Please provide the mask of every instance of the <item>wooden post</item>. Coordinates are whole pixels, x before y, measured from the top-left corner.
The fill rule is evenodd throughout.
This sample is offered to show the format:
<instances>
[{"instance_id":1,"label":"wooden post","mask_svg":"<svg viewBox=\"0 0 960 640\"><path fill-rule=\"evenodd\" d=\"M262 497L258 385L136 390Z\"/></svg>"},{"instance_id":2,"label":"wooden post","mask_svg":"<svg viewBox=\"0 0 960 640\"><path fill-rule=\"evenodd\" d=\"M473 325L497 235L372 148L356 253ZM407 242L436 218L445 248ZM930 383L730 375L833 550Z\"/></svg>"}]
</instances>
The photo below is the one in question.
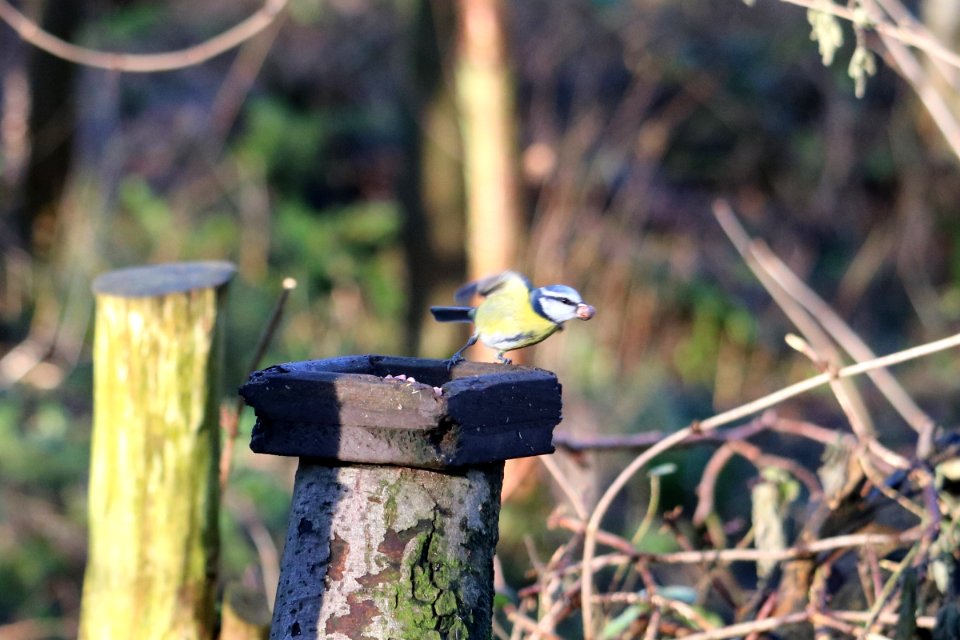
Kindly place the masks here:
<instances>
[{"instance_id":1,"label":"wooden post","mask_svg":"<svg viewBox=\"0 0 960 640\"><path fill-rule=\"evenodd\" d=\"M499 501L504 459L552 453L552 430L560 419L560 387L554 374L540 370L479 363L462 363L449 372L445 361L377 356L358 356L281 365L253 374L240 392L257 415L251 446L255 452L300 456L270 639L451 638L462 640L491 637L493 598L493 557L498 537Z\"/></svg>"},{"instance_id":2,"label":"wooden post","mask_svg":"<svg viewBox=\"0 0 960 640\"><path fill-rule=\"evenodd\" d=\"M79 636L89 640L139 638L205 639L212 637L214 624L214 591L218 554L218 403L220 298L235 269L222 261L130 268L104 274L95 280L96 320L94 347L94 413L89 494L89 554L84 581Z\"/></svg>"}]
</instances>

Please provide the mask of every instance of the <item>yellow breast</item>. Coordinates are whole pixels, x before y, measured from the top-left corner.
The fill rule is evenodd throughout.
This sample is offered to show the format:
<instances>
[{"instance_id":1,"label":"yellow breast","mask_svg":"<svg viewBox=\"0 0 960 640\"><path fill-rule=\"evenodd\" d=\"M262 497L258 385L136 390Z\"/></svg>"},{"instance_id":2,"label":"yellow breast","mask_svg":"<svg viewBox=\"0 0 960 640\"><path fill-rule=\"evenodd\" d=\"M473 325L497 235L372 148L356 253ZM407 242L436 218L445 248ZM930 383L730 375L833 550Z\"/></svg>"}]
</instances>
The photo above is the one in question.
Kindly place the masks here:
<instances>
[{"instance_id":1,"label":"yellow breast","mask_svg":"<svg viewBox=\"0 0 960 640\"><path fill-rule=\"evenodd\" d=\"M529 290L523 281L518 279L508 281L491 293L477 308L474 319L477 333L481 342L495 349L506 351L523 347L538 343L554 333L560 327L536 312L531 305Z\"/></svg>"}]
</instances>

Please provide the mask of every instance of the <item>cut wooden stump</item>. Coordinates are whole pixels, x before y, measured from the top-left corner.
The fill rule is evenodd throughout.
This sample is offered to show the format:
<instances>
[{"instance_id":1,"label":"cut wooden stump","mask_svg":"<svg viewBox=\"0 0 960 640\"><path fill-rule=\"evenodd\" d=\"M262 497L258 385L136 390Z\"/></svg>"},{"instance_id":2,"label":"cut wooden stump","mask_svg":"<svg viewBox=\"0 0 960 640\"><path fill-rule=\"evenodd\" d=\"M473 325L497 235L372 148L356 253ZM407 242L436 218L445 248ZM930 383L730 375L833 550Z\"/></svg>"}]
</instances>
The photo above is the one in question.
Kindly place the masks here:
<instances>
[{"instance_id":1,"label":"cut wooden stump","mask_svg":"<svg viewBox=\"0 0 960 640\"><path fill-rule=\"evenodd\" d=\"M220 298L235 269L229 262L202 262L122 269L98 277L93 286L96 297L96 324L94 344L94 411L89 496L89 557L85 572L79 638L155 638L206 639L212 636L215 622L214 595L218 555L218 403Z\"/></svg>"}]
</instances>

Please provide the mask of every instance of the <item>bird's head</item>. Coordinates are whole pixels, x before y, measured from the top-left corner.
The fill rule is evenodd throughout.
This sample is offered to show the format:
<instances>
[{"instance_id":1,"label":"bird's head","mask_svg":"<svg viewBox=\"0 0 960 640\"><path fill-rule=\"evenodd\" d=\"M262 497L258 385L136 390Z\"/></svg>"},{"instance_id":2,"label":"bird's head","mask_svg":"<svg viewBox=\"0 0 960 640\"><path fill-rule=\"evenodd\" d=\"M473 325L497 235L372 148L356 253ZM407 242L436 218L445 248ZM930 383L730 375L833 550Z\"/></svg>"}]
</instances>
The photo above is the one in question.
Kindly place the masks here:
<instances>
[{"instance_id":1,"label":"bird's head","mask_svg":"<svg viewBox=\"0 0 960 640\"><path fill-rule=\"evenodd\" d=\"M565 285L549 285L533 290L531 300L536 311L553 322L559 324L577 318L588 321L595 313L594 307L583 302L581 295L574 289Z\"/></svg>"}]
</instances>

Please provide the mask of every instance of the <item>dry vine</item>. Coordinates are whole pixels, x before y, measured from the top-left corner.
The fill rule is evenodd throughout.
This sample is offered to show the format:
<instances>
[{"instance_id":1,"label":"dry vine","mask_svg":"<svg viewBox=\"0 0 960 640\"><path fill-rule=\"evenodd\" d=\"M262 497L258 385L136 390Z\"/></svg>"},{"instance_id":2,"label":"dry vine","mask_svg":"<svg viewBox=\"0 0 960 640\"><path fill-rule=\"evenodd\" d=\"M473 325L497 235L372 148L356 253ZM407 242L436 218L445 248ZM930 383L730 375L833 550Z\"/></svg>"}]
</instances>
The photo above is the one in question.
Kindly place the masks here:
<instances>
[{"instance_id":1,"label":"dry vine","mask_svg":"<svg viewBox=\"0 0 960 640\"><path fill-rule=\"evenodd\" d=\"M799 337L792 340L823 372L769 395L673 432L581 441L559 440L558 447L572 451L637 448L644 449L612 482L588 516L575 490L554 467L549 469L573 507L574 515L554 515L549 526L570 531L573 537L545 564L537 562L537 583L520 592L521 605L510 610L514 638L556 638L558 623L580 611L585 638L614 637L756 638L771 630L795 624L850 637L882 637L908 623L915 628L933 628L938 602L935 589L926 588L927 600L918 600L919 584L930 581L934 565L944 559L937 540L954 519L937 490L933 471L948 452L932 444L937 427L888 370L889 366L960 346L960 334L877 358L861 339L764 245L749 238L725 202L716 202L714 214L757 276L811 340L833 355L829 358ZM641 553L635 545L651 525L646 518L632 541L600 528L612 503L629 481L661 454L674 448L709 443L720 445L715 456L703 471L693 523L704 528L704 539L693 540L669 513L661 521L676 537L681 550L664 553ZM733 455L743 456L761 470L774 469L806 487L806 516L793 542L776 546L761 538L755 525L736 542L729 542L713 508L713 490L720 472ZM846 411L853 391L843 389L836 383L866 373L917 436L913 455L906 455L883 444L875 430L862 425L842 434L807 422L782 418L770 409L788 398L828 384ZM825 461L816 474L793 459L772 455L747 439L767 432L809 441L825 448ZM857 574L866 606L860 611L839 600L828 578L839 576L841 562L855 552L864 560ZM870 516L861 522L846 513L852 504L866 510L893 509L904 526L899 530L875 530ZM723 624L701 607L708 592L727 601L735 619ZM685 567L695 601L679 596L668 567ZM734 562L757 565L757 587L745 586L732 569ZM834 345L856 360L845 367ZM719 428L761 412L748 422L726 430ZM603 578L604 590L598 594L598 571L615 571ZM847 413L851 424L859 417ZM776 568L764 573L760 566Z\"/></svg>"},{"instance_id":2,"label":"dry vine","mask_svg":"<svg viewBox=\"0 0 960 640\"><path fill-rule=\"evenodd\" d=\"M116 71L143 73L174 70L200 64L239 45L260 33L276 21L290 0L267 0L258 11L228 30L196 45L178 51L150 54L132 54L94 50L67 42L47 32L20 12L5 0L0 0L0 18L10 26L23 40L52 55L77 64Z\"/></svg>"}]
</instances>

